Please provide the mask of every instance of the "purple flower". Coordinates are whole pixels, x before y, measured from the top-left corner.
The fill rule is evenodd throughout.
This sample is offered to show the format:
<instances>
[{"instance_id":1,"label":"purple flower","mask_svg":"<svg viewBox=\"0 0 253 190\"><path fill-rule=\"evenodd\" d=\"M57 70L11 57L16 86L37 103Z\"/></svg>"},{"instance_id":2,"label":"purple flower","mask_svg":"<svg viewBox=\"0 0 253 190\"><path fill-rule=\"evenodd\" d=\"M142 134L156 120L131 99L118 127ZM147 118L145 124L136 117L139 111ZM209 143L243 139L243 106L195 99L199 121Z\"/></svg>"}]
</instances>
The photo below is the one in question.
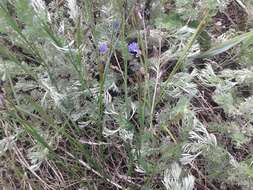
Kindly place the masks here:
<instances>
[{"instance_id":1,"label":"purple flower","mask_svg":"<svg viewBox=\"0 0 253 190\"><path fill-rule=\"evenodd\" d=\"M101 43L99 47L99 52L102 56L104 54L108 51L108 47L107 43Z\"/></svg>"},{"instance_id":2,"label":"purple flower","mask_svg":"<svg viewBox=\"0 0 253 190\"><path fill-rule=\"evenodd\" d=\"M138 43L134 42L133 42L128 45L128 49L129 53L134 53L138 54L140 51Z\"/></svg>"}]
</instances>

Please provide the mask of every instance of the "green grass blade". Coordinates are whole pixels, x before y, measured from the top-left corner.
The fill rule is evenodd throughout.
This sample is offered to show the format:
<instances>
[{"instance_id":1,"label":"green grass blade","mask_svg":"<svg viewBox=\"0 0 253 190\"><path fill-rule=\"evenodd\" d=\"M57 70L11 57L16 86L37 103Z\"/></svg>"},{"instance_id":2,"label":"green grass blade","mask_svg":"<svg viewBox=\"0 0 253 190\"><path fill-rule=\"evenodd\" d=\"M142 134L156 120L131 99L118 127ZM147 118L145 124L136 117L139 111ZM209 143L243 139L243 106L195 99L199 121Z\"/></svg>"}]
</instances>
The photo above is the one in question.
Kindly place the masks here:
<instances>
[{"instance_id":1,"label":"green grass blade","mask_svg":"<svg viewBox=\"0 0 253 190\"><path fill-rule=\"evenodd\" d=\"M220 44L214 46L214 47L207 51L203 53L200 53L196 55L191 57L192 58L205 58L212 57L216 55L220 54L227 51L228 50L245 41L247 41L253 38L253 31L246 33L235 37Z\"/></svg>"}]
</instances>

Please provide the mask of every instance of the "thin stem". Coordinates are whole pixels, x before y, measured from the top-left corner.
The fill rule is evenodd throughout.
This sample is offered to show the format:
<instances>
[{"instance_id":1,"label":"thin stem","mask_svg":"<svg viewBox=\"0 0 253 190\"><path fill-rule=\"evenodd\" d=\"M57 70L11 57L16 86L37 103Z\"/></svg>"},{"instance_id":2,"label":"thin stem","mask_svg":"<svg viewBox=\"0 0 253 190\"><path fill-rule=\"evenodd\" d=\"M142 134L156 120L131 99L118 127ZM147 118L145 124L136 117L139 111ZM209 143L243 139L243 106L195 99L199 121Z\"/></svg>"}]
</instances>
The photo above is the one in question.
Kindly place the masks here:
<instances>
[{"instance_id":1,"label":"thin stem","mask_svg":"<svg viewBox=\"0 0 253 190\"><path fill-rule=\"evenodd\" d=\"M198 36L206 25L207 24L207 20L209 16L209 12L208 10L204 13L204 17L198 26L195 33L194 33L185 49L183 51L176 64L173 69L169 75L169 76L165 82L163 89L162 87L161 89L161 93L160 97L156 103L158 103L163 97L165 93L165 92L164 88L166 88L166 87L171 80L172 78L180 68L181 67L184 60L187 56L187 54L191 47L192 47Z\"/></svg>"},{"instance_id":2,"label":"thin stem","mask_svg":"<svg viewBox=\"0 0 253 190\"><path fill-rule=\"evenodd\" d=\"M160 66L161 50L161 40L159 40L159 48L158 63L156 65L156 79L155 83L154 92L152 100L151 110L150 117L150 128L154 127L153 126L153 117L155 106L156 97L157 93L157 89L159 84L160 74Z\"/></svg>"}]
</instances>

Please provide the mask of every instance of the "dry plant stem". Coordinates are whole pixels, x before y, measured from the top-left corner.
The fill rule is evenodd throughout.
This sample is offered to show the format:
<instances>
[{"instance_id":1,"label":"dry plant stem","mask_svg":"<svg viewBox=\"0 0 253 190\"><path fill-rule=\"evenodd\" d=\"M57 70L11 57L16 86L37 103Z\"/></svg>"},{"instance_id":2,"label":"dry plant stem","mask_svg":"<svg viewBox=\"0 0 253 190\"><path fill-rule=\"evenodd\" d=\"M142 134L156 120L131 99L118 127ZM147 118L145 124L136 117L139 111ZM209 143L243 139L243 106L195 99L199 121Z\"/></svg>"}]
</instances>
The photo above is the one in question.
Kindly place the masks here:
<instances>
[{"instance_id":1,"label":"dry plant stem","mask_svg":"<svg viewBox=\"0 0 253 190\"><path fill-rule=\"evenodd\" d=\"M150 117L150 128L154 127L153 126L153 117L155 105L156 98L158 85L159 85L160 73L160 66L161 50L161 40L159 40L159 49L158 62L156 66L156 78L154 91L152 101L152 103Z\"/></svg>"},{"instance_id":2,"label":"dry plant stem","mask_svg":"<svg viewBox=\"0 0 253 190\"><path fill-rule=\"evenodd\" d=\"M46 186L48 190L49 189L54 190L54 188L53 188L49 185L38 175L34 171L30 169L29 164L24 157L17 146L15 145L14 144L14 149L15 153L17 156L21 164L27 169L40 181L45 185L45 188Z\"/></svg>"},{"instance_id":3,"label":"dry plant stem","mask_svg":"<svg viewBox=\"0 0 253 190\"><path fill-rule=\"evenodd\" d=\"M82 160L78 159L75 158L74 155L73 155L70 153L66 151L65 151L67 155L68 155L74 159L78 160L78 162L86 168L91 171L98 176L104 179L111 184L119 189L123 189L123 187L115 182L111 180L110 179L105 177L101 174L92 168L86 163Z\"/></svg>"},{"instance_id":4,"label":"dry plant stem","mask_svg":"<svg viewBox=\"0 0 253 190\"><path fill-rule=\"evenodd\" d=\"M123 175L118 174L117 176L121 179L132 185L137 186L135 187L141 188L141 185L137 184L131 180L131 177Z\"/></svg>"},{"instance_id":5,"label":"dry plant stem","mask_svg":"<svg viewBox=\"0 0 253 190\"><path fill-rule=\"evenodd\" d=\"M176 139L170 130L165 126L164 128L165 130L169 135L174 143L177 144L177 140Z\"/></svg>"},{"instance_id":6,"label":"dry plant stem","mask_svg":"<svg viewBox=\"0 0 253 190\"><path fill-rule=\"evenodd\" d=\"M217 186L215 186L210 182L207 180L206 179L207 178L203 175L205 174L201 174L203 173L199 170L198 169L197 167L192 164L191 165L191 166L193 169L197 171L198 175L202 176L200 177L206 180L208 184L215 190L220 190L215 187Z\"/></svg>"},{"instance_id":7,"label":"dry plant stem","mask_svg":"<svg viewBox=\"0 0 253 190\"><path fill-rule=\"evenodd\" d=\"M111 145L112 143L98 142L94 142L82 140L79 140L80 143L85 144L98 146L105 145Z\"/></svg>"},{"instance_id":8,"label":"dry plant stem","mask_svg":"<svg viewBox=\"0 0 253 190\"><path fill-rule=\"evenodd\" d=\"M117 71L119 71L122 76L123 80L127 80L124 78L124 74L122 70L117 56L115 52L114 55L114 56L117 63L118 69L117 67Z\"/></svg>"},{"instance_id":9,"label":"dry plant stem","mask_svg":"<svg viewBox=\"0 0 253 190\"><path fill-rule=\"evenodd\" d=\"M55 168L56 166L51 165L54 163L51 164L50 161L46 161L48 165L52 170L57 178L57 179L61 184L65 184L64 179L62 175L59 171L57 167L55 170L54 166Z\"/></svg>"}]
</instances>

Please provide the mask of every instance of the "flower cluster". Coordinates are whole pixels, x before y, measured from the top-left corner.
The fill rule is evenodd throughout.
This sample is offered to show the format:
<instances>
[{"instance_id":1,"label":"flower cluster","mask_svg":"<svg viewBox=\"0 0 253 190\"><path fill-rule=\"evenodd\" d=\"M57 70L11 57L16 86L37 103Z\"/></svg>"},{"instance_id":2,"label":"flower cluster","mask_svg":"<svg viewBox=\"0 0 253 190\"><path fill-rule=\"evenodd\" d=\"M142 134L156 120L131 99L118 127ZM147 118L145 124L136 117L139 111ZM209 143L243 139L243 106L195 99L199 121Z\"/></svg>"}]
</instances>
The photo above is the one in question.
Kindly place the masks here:
<instances>
[{"instance_id":1,"label":"flower cluster","mask_svg":"<svg viewBox=\"0 0 253 190\"><path fill-rule=\"evenodd\" d=\"M140 52L139 46L138 43L134 42L133 42L128 45L128 49L129 53L135 54L139 54Z\"/></svg>"},{"instance_id":2,"label":"flower cluster","mask_svg":"<svg viewBox=\"0 0 253 190\"><path fill-rule=\"evenodd\" d=\"M107 43L101 43L99 47L99 53L102 55L106 54L108 50L108 46Z\"/></svg>"},{"instance_id":3,"label":"flower cluster","mask_svg":"<svg viewBox=\"0 0 253 190\"><path fill-rule=\"evenodd\" d=\"M128 52L132 54L138 55L140 54L140 50L139 46L137 42L133 42L129 44L128 47ZM99 51L100 55L102 55L106 54L109 48L108 47L107 43L105 41L103 44L102 42L99 46Z\"/></svg>"}]
</instances>

